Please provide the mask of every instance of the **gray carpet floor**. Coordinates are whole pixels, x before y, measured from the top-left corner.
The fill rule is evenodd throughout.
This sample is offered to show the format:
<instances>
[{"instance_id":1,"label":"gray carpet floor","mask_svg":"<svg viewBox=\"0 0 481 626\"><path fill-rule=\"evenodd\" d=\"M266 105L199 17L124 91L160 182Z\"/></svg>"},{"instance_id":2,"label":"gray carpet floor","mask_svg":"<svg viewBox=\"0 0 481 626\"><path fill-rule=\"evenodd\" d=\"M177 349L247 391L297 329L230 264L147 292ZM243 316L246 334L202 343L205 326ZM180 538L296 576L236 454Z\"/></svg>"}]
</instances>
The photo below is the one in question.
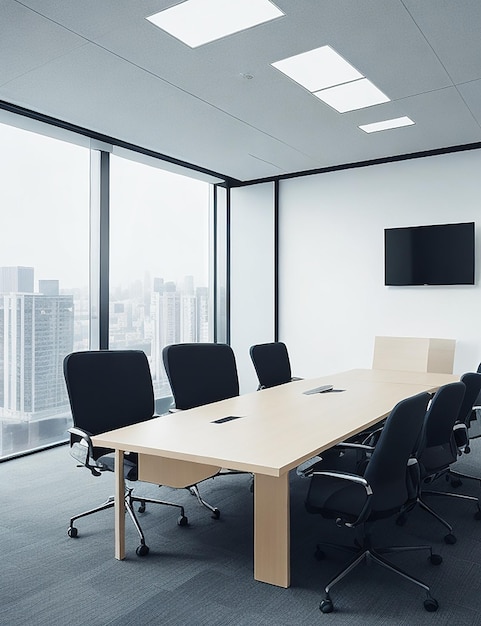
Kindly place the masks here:
<instances>
[{"instance_id":1,"label":"gray carpet floor","mask_svg":"<svg viewBox=\"0 0 481 626\"><path fill-rule=\"evenodd\" d=\"M303 504L309 482L291 472L291 512L292 586L285 590L253 580L253 505L249 475L218 477L201 484L202 495L221 510L221 518L215 521L188 491L140 484L135 492L184 503L190 526L178 527L176 509L149 505L140 518L151 552L141 559L134 553L139 541L133 526L127 518L127 558L120 563L113 556L113 510L105 511L78 521L79 538L71 539L66 535L70 516L99 503L113 492L113 475L107 473L95 479L84 468L77 468L65 445L0 464L2 499L0 519L0 624L43 626L123 626L132 625L281 626L323 624L340 626L355 625L481 625L481 522L474 520L474 504L433 497L429 502L454 525L458 540L455 545L444 544L444 528L422 510L414 510L403 528L388 519L377 524L372 534L377 543L388 545L431 544L444 560L438 567L430 564L425 553L409 553L390 557L393 562L428 583L440 606L435 614L423 610L424 591L373 564L363 565L332 590L335 612L325 615L318 610L324 584L348 561L347 553L332 551L322 563L312 557L317 540L352 543L353 532L305 512ZM481 475L481 446L475 440L472 453L458 462L460 467ZM478 495L479 483L467 481L458 491Z\"/></svg>"}]
</instances>

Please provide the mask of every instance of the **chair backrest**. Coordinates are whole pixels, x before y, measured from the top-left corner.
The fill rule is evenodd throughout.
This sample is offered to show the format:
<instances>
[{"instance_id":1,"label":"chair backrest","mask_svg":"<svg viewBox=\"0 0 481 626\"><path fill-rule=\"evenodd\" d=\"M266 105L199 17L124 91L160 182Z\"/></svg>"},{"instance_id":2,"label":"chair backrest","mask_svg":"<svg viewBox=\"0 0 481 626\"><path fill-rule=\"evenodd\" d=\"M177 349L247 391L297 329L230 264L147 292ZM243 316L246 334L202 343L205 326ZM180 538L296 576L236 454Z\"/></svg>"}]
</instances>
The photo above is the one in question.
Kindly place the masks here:
<instances>
[{"instance_id":1,"label":"chair backrest","mask_svg":"<svg viewBox=\"0 0 481 626\"><path fill-rule=\"evenodd\" d=\"M162 351L164 365L171 388L176 408L182 410L188 409L233 397L239 395L239 385L237 369L235 358L232 348L226 344L208 343L182 343L166 346Z\"/></svg>"},{"instance_id":2,"label":"chair backrest","mask_svg":"<svg viewBox=\"0 0 481 626\"><path fill-rule=\"evenodd\" d=\"M466 388L463 382L453 382L440 387L434 395L427 412L421 442L418 453L423 475L432 475L448 468L457 458L457 448L455 441L453 428L458 418Z\"/></svg>"},{"instance_id":3,"label":"chair backrest","mask_svg":"<svg viewBox=\"0 0 481 626\"><path fill-rule=\"evenodd\" d=\"M475 400L473 407L474 406L481 406L481 393L480 393ZM481 373L481 362L478 366L477 371L477 373Z\"/></svg>"},{"instance_id":4,"label":"chair backrest","mask_svg":"<svg viewBox=\"0 0 481 626\"><path fill-rule=\"evenodd\" d=\"M104 351L75 352L66 356L63 363L65 379L74 425L93 435L151 419L154 413L154 395L150 370L147 358L144 352L131 350L123 351Z\"/></svg>"},{"instance_id":5,"label":"chair backrest","mask_svg":"<svg viewBox=\"0 0 481 626\"><path fill-rule=\"evenodd\" d=\"M465 385L461 382L453 382L440 387L434 395L426 415L426 419L424 429L424 440L423 447L431 447L445 444L450 441L453 435L453 427L457 420L459 415L465 392Z\"/></svg>"},{"instance_id":6,"label":"chair backrest","mask_svg":"<svg viewBox=\"0 0 481 626\"><path fill-rule=\"evenodd\" d=\"M257 344L250 347L250 356L257 374L260 388L267 388L290 382L292 378L290 362L286 345L281 342L270 342L272 343Z\"/></svg>"},{"instance_id":7,"label":"chair backrest","mask_svg":"<svg viewBox=\"0 0 481 626\"><path fill-rule=\"evenodd\" d=\"M468 433L469 439L473 439L477 438L481 436L481 391L474 401L473 406L473 410L468 421ZM477 373L481 373L481 362L477 369Z\"/></svg>"},{"instance_id":8,"label":"chair backrest","mask_svg":"<svg viewBox=\"0 0 481 626\"><path fill-rule=\"evenodd\" d=\"M468 372L462 375L460 380L465 384L465 392L459 413L458 420L465 423L469 428L471 415L474 407L481 392L481 373Z\"/></svg>"},{"instance_id":9,"label":"chair backrest","mask_svg":"<svg viewBox=\"0 0 481 626\"><path fill-rule=\"evenodd\" d=\"M410 494L408 484L408 462L415 452L424 423L427 407L431 397L429 393L423 392L400 401L392 410L387 418L378 441L366 468L364 475L373 489L372 508L372 514L399 509L408 499Z\"/></svg>"}]
</instances>

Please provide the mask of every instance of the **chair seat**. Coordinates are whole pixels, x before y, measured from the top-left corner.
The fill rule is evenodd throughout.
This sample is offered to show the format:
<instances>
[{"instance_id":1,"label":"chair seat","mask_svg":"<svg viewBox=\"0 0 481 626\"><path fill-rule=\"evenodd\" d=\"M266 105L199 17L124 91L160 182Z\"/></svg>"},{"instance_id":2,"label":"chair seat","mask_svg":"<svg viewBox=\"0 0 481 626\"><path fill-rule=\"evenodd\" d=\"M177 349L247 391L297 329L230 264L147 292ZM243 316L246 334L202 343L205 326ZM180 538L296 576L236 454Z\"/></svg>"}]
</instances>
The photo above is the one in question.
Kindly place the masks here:
<instances>
[{"instance_id":1,"label":"chair seat","mask_svg":"<svg viewBox=\"0 0 481 626\"><path fill-rule=\"evenodd\" d=\"M321 460L313 466L313 471L333 470L343 472L353 473L363 475L368 458L364 450L352 448L344 448L342 444L338 445L326 450L321 453Z\"/></svg>"},{"instance_id":2,"label":"chair seat","mask_svg":"<svg viewBox=\"0 0 481 626\"><path fill-rule=\"evenodd\" d=\"M124 456L124 479L130 481L138 481L138 461L136 453L130 453ZM115 457L113 452L102 456L97 461L98 465L105 471L115 472Z\"/></svg>"},{"instance_id":3,"label":"chair seat","mask_svg":"<svg viewBox=\"0 0 481 626\"><path fill-rule=\"evenodd\" d=\"M457 460L457 456L452 441L448 441L438 445L429 447L424 450L419 460L420 462L422 475L423 479L427 475L431 476L439 472L447 471L452 464Z\"/></svg>"},{"instance_id":4,"label":"chair seat","mask_svg":"<svg viewBox=\"0 0 481 626\"><path fill-rule=\"evenodd\" d=\"M313 476L310 487L308 501L306 501L306 508L309 513L317 513L328 519L341 517L347 521L355 521L362 507L366 497L364 488L354 484L340 485L340 479L324 477L320 481ZM369 462L371 453L358 449L344 449L340 443L339 448L333 448L322 453L323 459L314 466L314 471L333 471L337 473L353 474L359 476L363 476ZM403 491L407 494L403 505L409 500L408 492L405 488L405 481L392 480L379 481L379 486L372 498L370 520L380 519L391 516L400 511L401 507L398 494Z\"/></svg>"},{"instance_id":5,"label":"chair seat","mask_svg":"<svg viewBox=\"0 0 481 626\"><path fill-rule=\"evenodd\" d=\"M316 481L314 476L310 486L309 495L309 499L306 503L306 509L309 513L321 515L327 519L334 519L340 517L348 521L354 522L362 508L366 497L364 489L349 482L345 487L339 487L339 480L326 478L321 481Z\"/></svg>"}]
</instances>

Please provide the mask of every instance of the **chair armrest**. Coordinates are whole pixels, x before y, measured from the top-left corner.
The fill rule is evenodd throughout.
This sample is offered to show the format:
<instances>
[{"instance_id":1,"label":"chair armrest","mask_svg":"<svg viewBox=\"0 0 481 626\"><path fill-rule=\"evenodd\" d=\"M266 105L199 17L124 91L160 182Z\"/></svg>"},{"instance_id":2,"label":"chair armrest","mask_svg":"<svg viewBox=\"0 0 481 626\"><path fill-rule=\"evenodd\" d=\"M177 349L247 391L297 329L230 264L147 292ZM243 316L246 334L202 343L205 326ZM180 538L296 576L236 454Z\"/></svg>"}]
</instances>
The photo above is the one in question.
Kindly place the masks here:
<instances>
[{"instance_id":1,"label":"chair armrest","mask_svg":"<svg viewBox=\"0 0 481 626\"><path fill-rule=\"evenodd\" d=\"M380 427L366 433L366 436L362 443L368 445L367 442L371 441L374 443L373 447L374 447L378 440L383 430L384 426L380 426Z\"/></svg>"},{"instance_id":2,"label":"chair armrest","mask_svg":"<svg viewBox=\"0 0 481 626\"><path fill-rule=\"evenodd\" d=\"M373 452L375 448L376 447L365 444L360 444L352 442L341 442L335 445L336 448L340 448L355 449L369 452Z\"/></svg>"},{"instance_id":3,"label":"chair armrest","mask_svg":"<svg viewBox=\"0 0 481 626\"><path fill-rule=\"evenodd\" d=\"M323 461L322 452L320 454L299 465L296 471L298 475L304 478L310 478L316 471L316 466ZM368 446L364 444L360 444L348 442L341 442L333 446L331 450L339 450L348 449L360 452L366 452L370 453L374 451L374 447ZM359 456L359 463L364 457Z\"/></svg>"},{"instance_id":4,"label":"chair armrest","mask_svg":"<svg viewBox=\"0 0 481 626\"><path fill-rule=\"evenodd\" d=\"M358 475L343 472L321 471L319 472L313 472L311 476L324 476L327 478L333 478L351 482L359 485L363 487L366 493L366 498L358 517L354 522L348 522L340 518L335 519L338 526L345 526L351 528L353 528L365 522L369 515L370 511L370 503L373 493L371 487L366 479Z\"/></svg>"},{"instance_id":5,"label":"chair armrest","mask_svg":"<svg viewBox=\"0 0 481 626\"><path fill-rule=\"evenodd\" d=\"M474 423L477 419L477 414L481 408L480 406L473 406L468 418L465 422L468 428L473 421Z\"/></svg>"},{"instance_id":6,"label":"chair armrest","mask_svg":"<svg viewBox=\"0 0 481 626\"><path fill-rule=\"evenodd\" d=\"M414 499L419 493L421 485L421 472L418 460L414 457L408 458L407 480L408 500L410 501Z\"/></svg>"},{"instance_id":7,"label":"chair armrest","mask_svg":"<svg viewBox=\"0 0 481 626\"><path fill-rule=\"evenodd\" d=\"M469 443L469 439L468 428L464 422L459 422L454 425L453 430L456 445L458 449L458 454L461 455L465 450Z\"/></svg>"},{"instance_id":8,"label":"chair armrest","mask_svg":"<svg viewBox=\"0 0 481 626\"><path fill-rule=\"evenodd\" d=\"M73 426L68 429L69 434L75 435L88 441L91 443L91 433L78 427L74 426Z\"/></svg>"},{"instance_id":9,"label":"chair armrest","mask_svg":"<svg viewBox=\"0 0 481 626\"><path fill-rule=\"evenodd\" d=\"M68 429L68 432L75 437L79 437L79 441L71 441L70 454L74 458L84 466L89 469L94 476L100 476L100 469L94 458L94 448L90 433L77 427L74 426Z\"/></svg>"},{"instance_id":10,"label":"chair armrest","mask_svg":"<svg viewBox=\"0 0 481 626\"><path fill-rule=\"evenodd\" d=\"M361 431L355 435L348 438L348 443L355 443L356 438L363 445L368 445L374 447L379 439L383 429L383 425L377 428L372 430L369 429Z\"/></svg>"}]
</instances>

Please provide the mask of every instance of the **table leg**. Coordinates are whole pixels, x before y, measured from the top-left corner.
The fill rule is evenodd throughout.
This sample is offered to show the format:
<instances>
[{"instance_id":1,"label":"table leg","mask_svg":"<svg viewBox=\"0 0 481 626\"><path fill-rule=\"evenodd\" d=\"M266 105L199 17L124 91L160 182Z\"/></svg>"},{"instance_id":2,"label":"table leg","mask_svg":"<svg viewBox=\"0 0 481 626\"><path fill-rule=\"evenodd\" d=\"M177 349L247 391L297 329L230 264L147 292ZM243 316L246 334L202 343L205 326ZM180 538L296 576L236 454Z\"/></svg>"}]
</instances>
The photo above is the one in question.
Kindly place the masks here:
<instances>
[{"instance_id":1,"label":"table leg","mask_svg":"<svg viewBox=\"0 0 481 626\"><path fill-rule=\"evenodd\" d=\"M289 488L289 476L288 472L278 477L274 477L263 475L255 475L254 494L254 579L286 588L290 586L290 511Z\"/></svg>"},{"instance_id":2,"label":"table leg","mask_svg":"<svg viewBox=\"0 0 481 626\"><path fill-rule=\"evenodd\" d=\"M124 471L124 451L120 450L115 450L115 531L115 558L121 560L125 558L125 494Z\"/></svg>"}]
</instances>

